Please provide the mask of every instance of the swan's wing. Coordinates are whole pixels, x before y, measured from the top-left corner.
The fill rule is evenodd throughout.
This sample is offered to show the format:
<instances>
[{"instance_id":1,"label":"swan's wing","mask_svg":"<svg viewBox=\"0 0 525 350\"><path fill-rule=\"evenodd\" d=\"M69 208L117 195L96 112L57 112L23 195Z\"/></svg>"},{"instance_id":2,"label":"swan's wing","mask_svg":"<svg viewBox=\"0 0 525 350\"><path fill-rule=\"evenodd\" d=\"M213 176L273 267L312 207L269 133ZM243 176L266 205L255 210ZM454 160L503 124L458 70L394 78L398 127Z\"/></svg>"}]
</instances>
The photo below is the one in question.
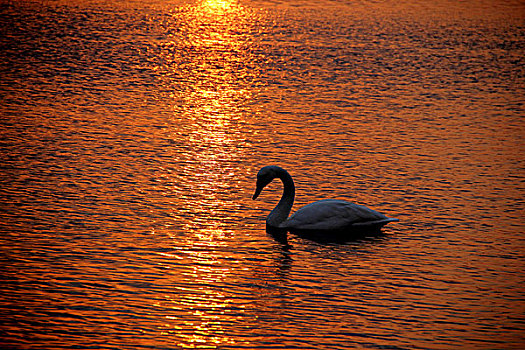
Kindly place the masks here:
<instances>
[{"instance_id":1,"label":"swan's wing","mask_svg":"<svg viewBox=\"0 0 525 350\"><path fill-rule=\"evenodd\" d=\"M341 200L328 199L315 202L307 205L300 209L280 226L284 228L303 230L337 230L347 228L356 225L363 225L387 223L393 220L380 213L364 206Z\"/></svg>"}]
</instances>

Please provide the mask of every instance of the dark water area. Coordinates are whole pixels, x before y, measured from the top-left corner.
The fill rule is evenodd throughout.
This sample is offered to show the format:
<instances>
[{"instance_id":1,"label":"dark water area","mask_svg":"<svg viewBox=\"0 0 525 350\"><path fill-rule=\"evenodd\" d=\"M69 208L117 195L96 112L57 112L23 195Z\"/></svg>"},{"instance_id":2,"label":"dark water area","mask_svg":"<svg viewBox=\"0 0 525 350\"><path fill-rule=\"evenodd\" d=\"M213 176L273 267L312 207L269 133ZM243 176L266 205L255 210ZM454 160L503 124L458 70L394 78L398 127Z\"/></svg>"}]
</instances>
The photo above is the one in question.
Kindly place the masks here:
<instances>
[{"instance_id":1,"label":"dark water area","mask_svg":"<svg viewBox=\"0 0 525 350\"><path fill-rule=\"evenodd\" d=\"M2 1L0 5L0 343L2 349L355 349L521 349L525 347L524 226L525 5L520 1L230 1ZM319 243L290 234L288 248L265 233L265 217L279 199L282 187L276 181L255 201L251 201L258 169L269 164L281 165L293 175L298 190L294 209L322 198L340 198L368 206L401 221L385 226L382 236L341 243Z\"/></svg>"}]
</instances>

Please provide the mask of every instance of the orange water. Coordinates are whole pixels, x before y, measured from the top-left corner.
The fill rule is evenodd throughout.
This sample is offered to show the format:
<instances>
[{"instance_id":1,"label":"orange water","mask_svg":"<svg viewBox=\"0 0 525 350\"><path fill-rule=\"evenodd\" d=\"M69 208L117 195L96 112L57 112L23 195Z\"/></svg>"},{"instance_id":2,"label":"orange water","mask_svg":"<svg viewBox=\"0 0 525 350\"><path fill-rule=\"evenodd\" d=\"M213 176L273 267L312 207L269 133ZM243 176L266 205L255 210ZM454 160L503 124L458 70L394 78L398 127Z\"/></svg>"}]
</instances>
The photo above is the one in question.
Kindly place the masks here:
<instances>
[{"instance_id":1,"label":"orange water","mask_svg":"<svg viewBox=\"0 0 525 350\"><path fill-rule=\"evenodd\" d=\"M0 1L0 257L2 284L0 303L0 346L9 349L176 349L180 348L229 349L352 349L356 348L427 349L516 349L525 347L524 253L524 146L525 46L524 5L519 1L246 1ZM272 184L257 201L251 201L257 169L268 164L282 165L295 177L297 193L295 208L317 199L332 197L355 201L402 220L387 226L383 237L340 244L320 244L291 235L289 250L266 234L263 220L280 195L280 184Z\"/></svg>"}]
</instances>

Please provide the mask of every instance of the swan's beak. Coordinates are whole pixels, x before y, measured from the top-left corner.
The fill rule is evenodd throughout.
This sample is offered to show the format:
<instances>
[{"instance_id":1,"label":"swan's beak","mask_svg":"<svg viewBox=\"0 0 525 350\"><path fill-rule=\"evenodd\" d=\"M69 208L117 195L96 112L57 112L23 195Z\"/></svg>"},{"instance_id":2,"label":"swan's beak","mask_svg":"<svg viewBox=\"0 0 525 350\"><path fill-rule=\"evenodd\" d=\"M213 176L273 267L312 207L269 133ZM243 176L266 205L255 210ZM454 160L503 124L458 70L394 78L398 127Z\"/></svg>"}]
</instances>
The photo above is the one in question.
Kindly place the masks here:
<instances>
[{"instance_id":1,"label":"swan's beak","mask_svg":"<svg viewBox=\"0 0 525 350\"><path fill-rule=\"evenodd\" d=\"M256 189L256 190L252 198L254 200L258 197L262 190L262 189L263 188L258 186Z\"/></svg>"}]
</instances>

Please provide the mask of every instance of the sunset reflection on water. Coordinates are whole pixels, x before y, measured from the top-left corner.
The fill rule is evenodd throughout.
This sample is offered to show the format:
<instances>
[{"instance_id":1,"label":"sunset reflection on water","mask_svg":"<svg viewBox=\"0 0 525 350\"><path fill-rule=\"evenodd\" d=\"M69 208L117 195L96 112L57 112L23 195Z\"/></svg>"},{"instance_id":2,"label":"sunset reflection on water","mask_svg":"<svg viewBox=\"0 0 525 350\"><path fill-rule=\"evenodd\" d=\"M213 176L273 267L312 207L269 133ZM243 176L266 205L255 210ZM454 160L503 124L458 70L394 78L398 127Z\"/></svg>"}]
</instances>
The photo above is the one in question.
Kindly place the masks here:
<instances>
[{"instance_id":1,"label":"sunset reflection on water","mask_svg":"<svg viewBox=\"0 0 525 350\"><path fill-rule=\"evenodd\" d=\"M244 306L235 302L227 293L219 291L216 286L236 281L234 269L221 263L228 255L220 252L226 247L225 239L234 238L233 221L229 214L241 211L239 202L232 201L228 193L244 171L240 166L246 148L241 128L244 122L245 106L253 98L249 85L243 84L243 78L254 72L248 68L252 57L245 36L249 22L247 12L233 1L208 0L179 12L173 26L167 28L168 33L183 34L185 46L181 48L181 39L165 42L160 53L160 60L163 64L158 70L165 73L160 79L170 91L173 130L169 136L182 152L175 157L178 167L172 174L174 183L178 184L175 205L175 215L183 221L182 231L191 233L187 240L182 240L182 248L176 248L184 257L180 264L190 267L176 279L198 288L178 287L158 305L174 309L174 316L166 315L166 324L161 328L162 334L176 336L176 347L193 348L235 345L235 340L227 331L242 315ZM192 220L184 219L185 212L191 213ZM238 316L231 315L231 310L237 310Z\"/></svg>"},{"instance_id":2,"label":"sunset reflection on water","mask_svg":"<svg viewBox=\"0 0 525 350\"><path fill-rule=\"evenodd\" d=\"M253 96L248 81L254 79L253 60L250 43L245 37L250 30L249 12L232 1L205 1L194 6L187 6L173 14L172 21L167 21L166 30L168 40L161 44L159 72L161 83L168 92L172 111L170 122L173 127L170 136L179 152L173 159L178 165L173 181L180 186L179 208L197 213L194 221L186 222L185 228L225 226L224 211L235 212L239 210L239 204L231 201L224 193L236 190L230 187L236 183L235 179L243 175L245 170L239 167L248 145L242 129L246 123L246 108Z\"/></svg>"},{"instance_id":3,"label":"sunset reflection on water","mask_svg":"<svg viewBox=\"0 0 525 350\"><path fill-rule=\"evenodd\" d=\"M118 349L171 349L175 348L246 349L292 348L309 349L399 348L521 348L523 344L523 209L523 108L524 84L522 5L507 0L445 1L233 1L221 0L68 1L10 2L0 5L0 259L3 274L0 304L0 347L47 349L97 348ZM294 209L320 198L340 198L363 204L401 220L386 227L382 237L325 245L290 234L288 246L265 233L265 217L279 199L282 188L277 181L268 186L257 201L251 201L258 169L269 164L281 165L291 172L298 189Z\"/></svg>"},{"instance_id":4,"label":"sunset reflection on water","mask_svg":"<svg viewBox=\"0 0 525 350\"><path fill-rule=\"evenodd\" d=\"M156 296L159 300L155 306L169 310L173 310L173 316L170 311L165 317L167 322L159 327L161 335L169 335L176 338L175 345L183 348L215 345L213 346L230 345L236 344L233 338L228 333L228 327L237 318L227 313L235 307L235 301L215 287L232 280L233 272L230 268L223 265L220 261L225 257L216 252L225 245L222 243L224 231L210 230L199 230L179 253L159 253L169 258L178 259L177 263L187 267L178 277L173 276L176 285L169 294ZM189 286L199 286L194 288Z\"/></svg>"}]
</instances>

